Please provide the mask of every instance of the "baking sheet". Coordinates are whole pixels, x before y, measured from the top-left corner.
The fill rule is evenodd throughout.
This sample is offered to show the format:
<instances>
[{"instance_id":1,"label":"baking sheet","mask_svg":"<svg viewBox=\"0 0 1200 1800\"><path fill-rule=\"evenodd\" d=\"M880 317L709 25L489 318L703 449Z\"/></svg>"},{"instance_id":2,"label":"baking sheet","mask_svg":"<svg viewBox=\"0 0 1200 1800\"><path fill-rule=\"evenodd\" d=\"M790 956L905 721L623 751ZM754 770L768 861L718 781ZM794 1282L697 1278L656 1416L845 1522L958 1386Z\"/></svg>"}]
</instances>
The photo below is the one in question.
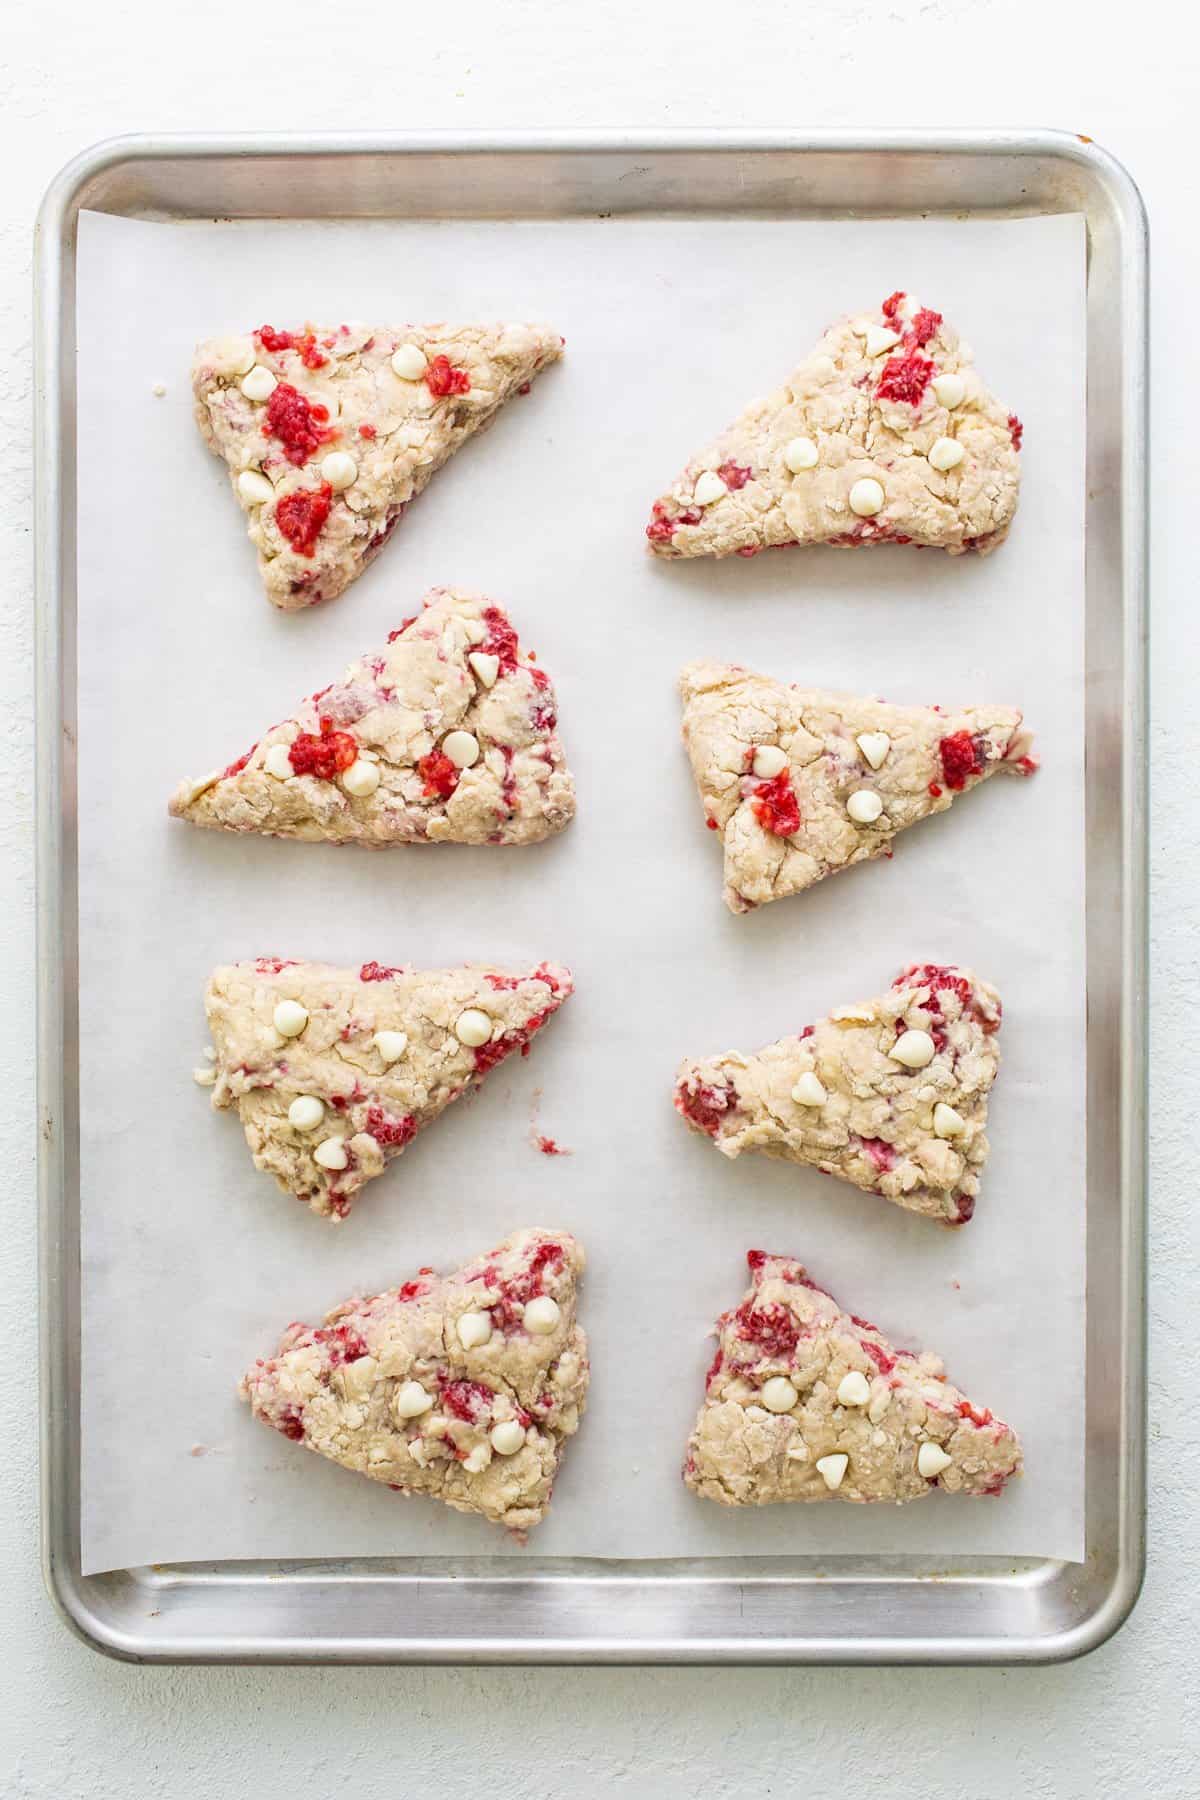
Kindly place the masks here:
<instances>
[{"instance_id":1,"label":"baking sheet","mask_svg":"<svg viewBox=\"0 0 1200 1800\"><path fill-rule=\"evenodd\" d=\"M892 1552L1081 1557L1083 1545L1084 990L1083 665L1084 232L1082 220L840 224L737 220L333 225L155 225L84 215L79 267L81 1057L84 1573L150 1561L379 1554L645 1557ZM357 1481L258 1427L232 1395L238 1373L289 1321L433 1263L447 1267L524 1222L573 1228L591 1255L583 1313L594 1343L590 1413L566 1460L551 1515L523 1551L489 1526ZM815 551L721 564L657 564L640 547L647 506L692 450L799 357L835 312L868 304L907 285L964 327L986 379L1026 421L1025 497L1010 543L989 560ZM375 855L197 833L164 817L174 781L225 760L394 625L435 582L479 587L502 599L556 681L581 816L557 842L511 855L452 848ZM285 618L263 600L239 513L191 424L186 371L193 341L218 330L343 316L348 293L363 318L547 316L568 336L567 358L438 477L373 570L331 606ZM235 1119L213 1115L189 1075L204 1040L201 988L213 962L271 951L339 960L566 959L580 988L525 1062L507 1065L417 1142L339 1230L313 1218L252 1169ZM958 1382L1022 1430L1029 1473L997 1503L724 1512L689 1497L677 1470L711 1350L703 1334L743 1290L748 1245L799 1253L819 1281L902 1343L937 1348ZM742 661L783 677L919 701L1015 700L1036 732L1046 766L1030 784L998 782L898 843L896 858L739 920L720 905L720 850L706 831L678 740L677 666L701 654ZM984 1190L972 1225L949 1235L816 1174L751 1159L729 1166L672 1115L670 1077L681 1054L762 1044L834 1005L880 990L908 960L965 961L999 986L1007 1007ZM529 1142L536 1089L541 1125L574 1153L546 1159Z\"/></svg>"}]
</instances>

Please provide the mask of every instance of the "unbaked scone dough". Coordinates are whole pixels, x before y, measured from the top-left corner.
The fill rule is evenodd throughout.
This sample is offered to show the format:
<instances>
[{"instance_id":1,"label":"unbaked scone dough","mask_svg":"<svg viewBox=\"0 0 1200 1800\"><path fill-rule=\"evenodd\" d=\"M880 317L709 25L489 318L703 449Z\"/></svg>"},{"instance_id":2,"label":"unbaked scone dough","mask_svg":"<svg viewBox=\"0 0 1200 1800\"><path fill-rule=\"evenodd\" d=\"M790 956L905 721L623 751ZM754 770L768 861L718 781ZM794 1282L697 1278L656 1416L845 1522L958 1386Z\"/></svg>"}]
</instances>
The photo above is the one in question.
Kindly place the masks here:
<instances>
[{"instance_id":1,"label":"unbaked scone dough","mask_svg":"<svg viewBox=\"0 0 1200 1800\"><path fill-rule=\"evenodd\" d=\"M689 462L672 488L655 502L647 534L652 551L667 557L753 555L765 548L787 545L857 547L888 542L986 554L1004 540L1017 506L1022 425L982 384L969 351L940 315L898 291L879 310L844 319L829 329L813 352L773 394L750 405L733 424Z\"/></svg>"},{"instance_id":2,"label":"unbaked scone dough","mask_svg":"<svg viewBox=\"0 0 1200 1800\"><path fill-rule=\"evenodd\" d=\"M196 350L192 373L196 418L206 443L229 467L232 488L245 513L268 598L281 609L298 609L340 594L382 548L409 503L465 441L491 422L500 407L561 355L563 339L547 326L530 324L377 326L344 324L291 331L264 326L255 332L207 341Z\"/></svg>"},{"instance_id":3,"label":"unbaked scone dough","mask_svg":"<svg viewBox=\"0 0 1200 1800\"><path fill-rule=\"evenodd\" d=\"M989 1146L985 1133L989 1092L997 1074L1001 1004L996 991L964 968L923 963L903 970L885 995L847 1006L752 1055L736 1052L683 1062L676 1078L675 1105L681 1116L729 1159L751 1150L816 1168L944 1225L957 1226L971 1219Z\"/></svg>"},{"instance_id":4,"label":"unbaked scone dough","mask_svg":"<svg viewBox=\"0 0 1200 1800\"><path fill-rule=\"evenodd\" d=\"M416 1134L513 1052L527 1053L532 1038L574 991L570 971L553 963L515 972L479 964L424 970L368 962L354 969L268 957L215 969L206 990L205 1005L215 1053L212 1106L237 1109L256 1167L273 1174L280 1187L335 1221L345 1217L360 1189L406 1148Z\"/></svg>"},{"instance_id":5,"label":"unbaked scone dough","mask_svg":"<svg viewBox=\"0 0 1200 1800\"><path fill-rule=\"evenodd\" d=\"M718 1320L719 1349L708 1373L705 1399L688 1447L683 1480L698 1496L732 1506L826 1500L903 1502L922 1498L936 1488L968 1496L995 1495L1023 1468L1020 1442L1011 1427L967 1399L945 1376L940 1357L897 1349L869 1322L843 1311L795 1259L750 1251L751 1286L740 1305Z\"/></svg>"},{"instance_id":6,"label":"unbaked scone dough","mask_svg":"<svg viewBox=\"0 0 1200 1800\"><path fill-rule=\"evenodd\" d=\"M577 1283L584 1267L584 1251L569 1233L529 1229L516 1232L495 1249L443 1278L428 1267L397 1288L346 1302L328 1314L324 1326L289 1325L276 1356L258 1360L241 1381L240 1392L260 1420L330 1460L409 1496L424 1495L522 1532L544 1518L566 1441L578 1428L590 1379L586 1336L576 1320Z\"/></svg>"},{"instance_id":7,"label":"unbaked scone dough","mask_svg":"<svg viewBox=\"0 0 1200 1800\"><path fill-rule=\"evenodd\" d=\"M780 683L740 666L698 662L685 667L680 682L684 703L682 734L710 828L719 834L724 848L724 899L735 913L796 893L851 864L890 855L897 832L950 806L955 798L999 770L1027 776L1038 766L1018 709L981 705L949 711L939 707L893 705L877 699Z\"/></svg>"},{"instance_id":8,"label":"unbaked scone dough","mask_svg":"<svg viewBox=\"0 0 1200 1800\"><path fill-rule=\"evenodd\" d=\"M441 842L501 845L534 843L563 829L575 812L574 785L556 732L557 704L553 686L536 660L521 652L516 632L501 607L481 595L437 588L425 597L422 611L391 634L386 646L353 662L339 680L319 690L225 769L180 785L168 804L171 814L202 826L372 847Z\"/></svg>"}]
</instances>

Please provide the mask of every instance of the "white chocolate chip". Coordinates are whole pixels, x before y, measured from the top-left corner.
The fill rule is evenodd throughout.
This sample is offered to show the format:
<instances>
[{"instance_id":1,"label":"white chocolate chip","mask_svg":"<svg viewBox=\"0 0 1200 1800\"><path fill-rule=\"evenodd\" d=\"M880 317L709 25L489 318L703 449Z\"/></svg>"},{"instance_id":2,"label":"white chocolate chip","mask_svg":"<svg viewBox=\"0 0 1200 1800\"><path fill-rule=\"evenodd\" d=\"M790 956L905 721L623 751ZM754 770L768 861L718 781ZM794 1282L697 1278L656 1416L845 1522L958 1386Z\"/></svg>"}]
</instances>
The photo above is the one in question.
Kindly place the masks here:
<instances>
[{"instance_id":1,"label":"white chocolate chip","mask_svg":"<svg viewBox=\"0 0 1200 1800\"><path fill-rule=\"evenodd\" d=\"M278 743L269 747L264 758L264 770L277 780L286 780L292 778L295 772L291 761L289 745Z\"/></svg>"},{"instance_id":2,"label":"white chocolate chip","mask_svg":"<svg viewBox=\"0 0 1200 1800\"><path fill-rule=\"evenodd\" d=\"M380 782L380 772L375 762L359 758L341 774L342 787L354 798L365 798L374 793Z\"/></svg>"},{"instance_id":3,"label":"white chocolate chip","mask_svg":"<svg viewBox=\"0 0 1200 1800\"><path fill-rule=\"evenodd\" d=\"M803 436L798 436L789 441L785 446L783 454L785 464L791 473L796 474L812 468L817 465L819 454L817 444L810 438Z\"/></svg>"},{"instance_id":4,"label":"white chocolate chip","mask_svg":"<svg viewBox=\"0 0 1200 1800\"><path fill-rule=\"evenodd\" d=\"M262 402L268 399L278 384L277 378L271 370L262 365L256 365L244 376L239 385L243 396L255 402Z\"/></svg>"},{"instance_id":5,"label":"white chocolate chip","mask_svg":"<svg viewBox=\"0 0 1200 1800\"><path fill-rule=\"evenodd\" d=\"M424 375L428 364L426 356L419 346L409 343L398 346L391 358L391 368L398 377L407 381L420 381Z\"/></svg>"},{"instance_id":6,"label":"white chocolate chip","mask_svg":"<svg viewBox=\"0 0 1200 1800\"><path fill-rule=\"evenodd\" d=\"M341 1171L347 1168L349 1160L344 1138L340 1136L332 1136L321 1141L313 1153L314 1159L321 1167L333 1171Z\"/></svg>"},{"instance_id":7,"label":"white chocolate chip","mask_svg":"<svg viewBox=\"0 0 1200 1800\"><path fill-rule=\"evenodd\" d=\"M759 1395L762 1404L770 1413L779 1414L789 1412L796 1404L798 1397L798 1390L786 1376L774 1376L764 1383Z\"/></svg>"},{"instance_id":8,"label":"white chocolate chip","mask_svg":"<svg viewBox=\"0 0 1200 1800\"><path fill-rule=\"evenodd\" d=\"M489 1444L481 1443L473 1447L464 1459L461 1466L468 1473L480 1473L489 1466L492 1459L492 1454Z\"/></svg>"},{"instance_id":9,"label":"white chocolate chip","mask_svg":"<svg viewBox=\"0 0 1200 1800\"><path fill-rule=\"evenodd\" d=\"M196 1084L202 1087L209 1087L215 1084L216 1078L216 1070L210 1066L193 1068L193 1079Z\"/></svg>"},{"instance_id":10,"label":"white chocolate chip","mask_svg":"<svg viewBox=\"0 0 1200 1800\"><path fill-rule=\"evenodd\" d=\"M957 440L947 437L941 437L935 441L928 453L928 461L933 468L941 472L947 471L955 467L964 459L964 448Z\"/></svg>"},{"instance_id":11,"label":"white chocolate chip","mask_svg":"<svg viewBox=\"0 0 1200 1800\"><path fill-rule=\"evenodd\" d=\"M930 1441L925 1441L919 1446L917 1464L920 1475L926 1479L933 1479L951 1465L953 1459L938 1445Z\"/></svg>"},{"instance_id":12,"label":"white chocolate chip","mask_svg":"<svg viewBox=\"0 0 1200 1800\"><path fill-rule=\"evenodd\" d=\"M889 1058L910 1069L919 1069L927 1066L934 1056L935 1048L933 1038L927 1031L911 1029L903 1032L887 1054Z\"/></svg>"},{"instance_id":13,"label":"white chocolate chip","mask_svg":"<svg viewBox=\"0 0 1200 1800\"><path fill-rule=\"evenodd\" d=\"M403 1055L408 1045L407 1033L391 1030L381 1030L374 1034L372 1042L386 1065L390 1065Z\"/></svg>"},{"instance_id":14,"label":"white chocolate chip","mask_svg":"<svg viewBox=\"0 0 1200 1800\"><path fill-rule=\"evenodd\" d=\"M503 1456L511 1456L523 1447L525 1440L525 1430L516 1419L500 1421L491 1430L489 1436L492 1447L497 1454Z\"/></svg>"},{"instance_id":15,"label":"white chocolate chip","mask_svg":"<svg viewBox=\"0 0 1200 1800\"><path fill-rule=\"evenodd\" d=\"M876 358L900 342L899 334L889 328L872 324L868 327L865 337L865 353L870 358Z\"/></svg>"},{"instance_id":16,"label":"white chocolate chip","mask_svg":"<svg viewBox=\"0 0 1200 1800\"><path fill-rule=\"evenodd\" d=\"M469 768L479 759L480 747L477 738L471 733L464 730L454 730L447 734L441 745L442 753L459 769Z\"/></svg>"},{"instance_id":17,"label":"white chocolate chip","mask_svg":"<svg viewBox=\"0 0 1200 1800\"><path fill-rule=\"evenodd\" d=\"M493 1329L490 1314L485 1311L471 1311L463 1314L458 1320L457 1331L460 1342L464 1348L469 1350L487 1344L491 1338Z\"/></svg>"},{"instance_id":18,"label":"white chocolate chip","mask_svg":"<svg viewBox=\"0 0 1200 1800\"><path fill-rule=\"evenodd\" d=\"M561 1310L557 1302L550 1295L541 1295L532 1299L524 1306L522 1320L526 1330L534 1335L547 1335L555 1330L561 1318Z\"/></svg>"},{"instance_id":19,"label":"white chocolate chip","mask_svg":"<svg viewBox=\"0 0 1200 1800\"><path fill-rule=\"evenodd\" d=\"M238 474L237 485L239 497L248 505L261 505L272 500L274 496L274 489L271 481L257 470L247 469Z\"/></svg>"},{"instance_id":20,"label":"white chocolate chip","mask_svg":"<svg viewBox=\"0 0 1200 1800\"><path fill-rule=\"evenodd\" d=\"M705 506L713 503L726 495L728 491L726 483L715 470L706 470L699 477L695 484L693 495L694 504Z\"/></svg>"},{"instance_id":21,"label":"white chocolate chip","mask_svg":"<svg viewBox=\"0 0 1200 1800\"><path fill-rule=\"evenodd\" d=\"M307 1009L297 1001L290 999L284 999L277 1004L273 1013L273 1022L276 1030L285 1038L298 1037L308 1024L309 1016Z\"/></svg>"},{"instance_id":22,"label":"white chocolate chip","mask_svg":"<svg viewBox=\"0 0 1200 1800\"><path fill-rule=\"evenodd\" d=\"M891 740L887 733L881 731L860 733L856 739L856 744L864 758L873 770L878 770L886 759L891 748Z\"/></svg>"},{"instance_id":23,"label":"white chocolate chip","mask_svg":"<svg viewBox=\"0 0 1200 1800\"><path fill-rule=\"evenodd\" d=\"M160 381L153 384L152 392L155 397L165 397L167 391L166 385Z\"/></svg>"},{"instance_id":24,"label":"white chocolate chip","mask_svg":"<svg viewBox=\"0 0 1200 1800\"><path fill-rule=\"evenodd\" d=\"M336 491L344 490L353 484L358 474L358 467L354 458L347 451L331 451L321 461L320 472L323 479Z\"/></svg>"},{"instance_id":25,"label":"white chocolate chip","mask_svg":"<svg viewBox=\"0 0 1200 1800\"><path fill-rule=\"evenodd\" d=\"M828 1097L825 1087L814 1072L808 1071L801 1074L792 1090L791 1097L797 1103L808 1106L822 1106Z\"/></svg>"},{"instance_id":26,"label":"white chocolate chip","mask_svg":"<svg viewBox=\"0 0 1200 1800\"><path fill-rule=\"evenodd\" d=\"M858 789L850 795L846 803L846 811L851 820L858 824L865 825L871 824L878 820L883 811L883 803L878 793L868 789Z\"/></svg>"},{"instance_id":27,"label":"white chocolate chip","mask_svg":"<svg viewBox=\"0 0 1200 1800\"><path fill-rule=\"evenodd\" d=\"M885 500L884 490L879 481L872 477L859 478L852 486L848 498L851 510L859 517L871 517L877 514L883 507Z\"/></svg>"},{"instance_id":28,"label":"white chocolate chip","mask_svg":"<svg viewBox=\"0 0 1200 1800\"><path fill-rule=\"evenodd\" d=\"M870 1385L865 1375L859 1371L850 1371L842 1379L836 1391L836 1399L841 1405L860 1407L866 1405L870 1398Z\"/></svg>"},{"instance_id":29,"label":"white chocolate chip","mask_svg":"<svg viewBox=\"0 0 1200 1800\"><path fill-rule=\"evenodd\" d=\"M966 1122L954 1108L943 1102L935 1104L933 1115L933 1126L935 1134L940 1138L947 1139L962 1135L966 1130Z\"/></svg>"},{"instance_id":30,"label":"white chocolate chip","mask_svg":"<svg viewBox=\"0 0 1200 1800\"><path fill-rule=\"evenodd\" d=\"M752 764L752 772L756 778L769 780L781 774L788 765L787 755L781 748L771 745L763 745L755 748Z\"/></svg>"},{"instance_id":31,"label":"white chocolate chip","mask_svg":"<svg viewBox=\"0 0 1200 1800\"><path fill-rule=\"evenodd\" d=\"M948 410L953 410L960 406L966 394L966 385L962 376L956 372L948 371L935 377L931 385L937 401Z\"/></svg>"},{"instance_id":32,"label":"white chocolate chip","mask_svg":"<svg viewBox=\"0 0 1200 1800\"><path fill-rule=\"evenodd\" d=\"M324 1103L317 1096L303 1095L293 1100L288 1109L288 1121L296 1130L307 1131L315 1129L323 1122L325 1111Z\"/></svg>"},{"instance_id":33,"label":"white chocolate chip","mask_svg":"<svg viewBox=\"0 0 1200 1800\"><path fill-rule=\"evenodd\" d=\"M873 1425L877 1425L891 1407L891 1393L886 1387L882 1387L873 1395L868 1408L868 1418Z\"/></svg>"},{"instance_id":34,"label":"white chocolate chip","mask_svg":"<svg viewBox=\"0 0 1200 1800\"><path fill-rule=\"evenodd\" d=\"M499 674L499 658L495 654L484 652L471 652L467 658L469 665L483 686L488 689L494 686Z\"/></svg>"},{"instance_id":35,"label":"white chocolate chip","mask_svg":"<svg viewBox=\"0 0 1200 1800\"><path fill-rule=\"evenodd\" d=\"M493 1022L489 1016L480 1009L468 1008L458 1018L454 1027L455 1035L460 1043L468 1048L478 1048L489 1041L492 1034Z\"/></svg>"},{"instance_id":36,"label":"white chocolate chip","mask_svg":"<svg viewBox=\"0 0 1200 1800\"><path fill-rule=\"evenodd\" d=\"M393 1396L392 1409L397 1418L404 1420L418 1417L432 1408L434 1399L421 1384L413 1378L402 1383Z\"/></svg>"},{"instance_id":37,"label":"white chocolate chip","mask_svg":"<svg viewBox=\"0 0 1200 1800\"><path fill-rule=\"evenodd\" d=\"M226 338L221 340L218 346L218 358L228 372L236 376L243 376L254 367L256 354L253 339L247 336Z\"/></svg>"},{"instance_id":38,"label":"white chocolate chip","mask_svg":"<svg viewBox=\"0 0 1200 1800\"><path fill-rule=\"evenodd\" d=\"M828 1490L834 1492L840 1487L848 1466L848 1456L842 1452L818 1458L815 1467L822 1477Z\"/></svg>"}]
</instances>

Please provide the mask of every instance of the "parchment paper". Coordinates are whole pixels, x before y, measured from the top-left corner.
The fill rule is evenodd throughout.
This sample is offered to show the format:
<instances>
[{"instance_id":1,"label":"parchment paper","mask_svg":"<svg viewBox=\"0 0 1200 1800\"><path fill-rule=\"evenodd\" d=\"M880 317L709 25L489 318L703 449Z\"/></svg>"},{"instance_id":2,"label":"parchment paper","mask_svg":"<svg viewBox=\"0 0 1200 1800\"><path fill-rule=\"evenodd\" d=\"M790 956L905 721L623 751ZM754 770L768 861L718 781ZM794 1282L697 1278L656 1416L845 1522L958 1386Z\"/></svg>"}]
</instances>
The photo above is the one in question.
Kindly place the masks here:
<instances>
[{"instance_id":1,"label":"parchment paper","mask_svg":"<svg viewBox=\"0 0 1200 1800\"><path fill-rule=\"evenodd\" d=\"M821 224L768 221L283 225L145 224L85 215L79 265L79 680L83 1282L83 1560L85 1572L152 1561L377 1554L651 1557L902 1552L1083 1555L1084 992L1083 683L1084 235L1082 221ZM289 1322L433 1264L447 1268L527 1222L572 1228L591 1257L582 1310L594 1349L591 1407L567 1455L549 1519L522 1549L492 1527L354 1478L262 1428L234 1398L237 1377ZM992 559L818 550L664 566L643 552L648 505L697 446L800 359L832 316L874 304L899 286L943 310L974 344L982 376L1026 423L1023 500L1011 539ZM342 850L199 832L165 816L174 783L226 761L400 621L433 583L478 587L502 600L556 682L581 811L567 834L534 850ZM372 319L547 317L567 335L567 356L440 474L372 569L341 599L302 615L279 615L263 598L240 512L193 425L187 371L194 341L217 332L350 316ZM575 968L579 992L534 1047L424 1134L338 1229L309 1214L253 1169L235 1116L214 1114L190 1074L206 1041L201 994L212 964L267 952L355 962L564 959ZM944 1356L955 1380L1021 1430L1028 1474L998 1501L724 1511L690 1497L677 1473L712 1349L705 1333L744 1290L748 1246L797 1253L847 1307ZM997 781L897 842L896 856L741 919L722 908L720 863L678 742L677 668L701 655L745 662L777 676L916 702L1011 701L1023 706L1045 763L1033 782ZM671 1076L682 1054L761 1046L830 1008L881 991L909 960L961 960L998 985L1006 1006L988 1166L975 1221L954 1235L810 1171L747 1157L731 1167L672 1113ZM546 1158L529 1141L537 1090L541 1126L574 1154Z\"/></svg>"}]
</instances>

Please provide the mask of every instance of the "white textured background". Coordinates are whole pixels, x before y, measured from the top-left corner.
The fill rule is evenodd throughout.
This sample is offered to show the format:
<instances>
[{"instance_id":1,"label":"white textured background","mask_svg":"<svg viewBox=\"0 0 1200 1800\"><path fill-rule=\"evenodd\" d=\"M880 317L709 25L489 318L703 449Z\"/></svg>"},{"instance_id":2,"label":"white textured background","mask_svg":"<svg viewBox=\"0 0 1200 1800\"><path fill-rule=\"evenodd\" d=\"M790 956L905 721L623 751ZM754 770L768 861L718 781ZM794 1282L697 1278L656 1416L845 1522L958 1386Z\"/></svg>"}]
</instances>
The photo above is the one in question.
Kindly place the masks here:
<instances>
[{"instance_id":1,"label":"white textured background","mask_svg":"<svg viewBox=\"0 0 1200 1800\"><path fill-rule=\"evenodd\" d=\"M808 1791L870 1800L993 1800L1187 1794L1195 1789L1196 1617L1195 1202L1191 1187L1200 1061L1181 1028L1196 981L1195 581L1191 542L1197 471L1192 423L1200 364L1193 152L1197 31L1190 11L1148 0L1133 13L1095 0L892 0L892 4L604 0L466 0L437 11L363 0L353 9L301 0L266 10L215 0L202 9L165 9L157 0L51 1L8 11L0 70L0 346L0 584L7 628L0 670L0 920L4 941L0 1071L10 1191L0 1275L0 1366L6 1374L0 1479L0 1635L6 1667L0 1716L0 1796L32 1800L306 1800L336 1792L406 1794L484 1787L496 1799L562 1793L717 1800ZM84 143L129 130L564 125L1055 125L1088 133L1127 162L1148 199L1154 244L1154 1051L1159 1071L1153 1106L1151 1565L1145 1594L1129 1625L1107 1646L1075 1666L1029 1671L286 1671L134 1669L104 1662L69 1638L45 1599L37 1569L35 1403L30 1365L34 1292L31 805L30 260L32 215L49 178Z\"/></svg>"}]
</instances>

